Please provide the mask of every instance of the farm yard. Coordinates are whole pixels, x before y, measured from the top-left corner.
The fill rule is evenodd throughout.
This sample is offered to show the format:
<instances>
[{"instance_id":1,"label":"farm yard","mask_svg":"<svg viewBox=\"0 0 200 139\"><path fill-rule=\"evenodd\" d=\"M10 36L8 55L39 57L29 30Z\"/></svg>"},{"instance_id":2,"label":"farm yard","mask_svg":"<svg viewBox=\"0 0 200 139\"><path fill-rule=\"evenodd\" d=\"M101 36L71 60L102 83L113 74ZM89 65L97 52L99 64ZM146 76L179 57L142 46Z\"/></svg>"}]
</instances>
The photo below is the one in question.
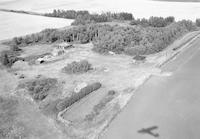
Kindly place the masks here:
<instances>
[{"instance_id":1,"label":"farm yard","mask_svg":"<svg viewBox=\"0 0 200 139\"><path fill-rule=\"evenodd\" d=\"M21 122L25 124L29 122L31 125L33 121L25 121L26 118L34 118L32 107L38 111L38 120L34 122L36 127L40 123L45 123L45 127L41 130L44 135L39 135L38 131L33 130L28 137L32 136L36 138L36 136L54 138L52 137L89 138L94 138L98 136L126 104L133 95L135 90L147 79L152 75L164 75L158 66L181 50L178 49L172 53L173 49L179 47L189 41L200 32L195 32L187 35L174 43L164 51L157 54L154 54L147 56L145 61L140 61L136 62L131 56L111 53L106 55L98 54L92 50L93 46L93 43L81 44L76 44L70 45L66 43L40 44L36 44L26 47L21 47L22 51L20 56L26 60L24 61L16 61L9 70L7 70L1 66L1 78L5 81L0 83L1 95L6 96L14 96L20 99L21 103L25 103L28 107L19 107L20 116L26 117ZM52 56L48 62L48 57L45 62L40 63L34 62L47 55ZM77 68L77 72L66 72L66 70L70 70L69 65ZM47 133L45 129L52 130L48 127L50 125L56 129L55 132ZM79 100L75 99L82 97L78 94L83 94L89 90L90 93ZM97 83L97 82L101 85L97 88L91 90L92 84ZM45 116L50 121L42 120ZM82 62L86 64L77 67ZM61 133L59 130L63 131L66 133ZM66 45L66 49L64 52L63 50ZM58 54L61 49L62 53ZM29 111L28 115L25 111ZM23 134L27 134L24 130ZM71 64L76 61L76 64ZM85 70L81 71L82 67Z\"/></svg>"}]
</instances>

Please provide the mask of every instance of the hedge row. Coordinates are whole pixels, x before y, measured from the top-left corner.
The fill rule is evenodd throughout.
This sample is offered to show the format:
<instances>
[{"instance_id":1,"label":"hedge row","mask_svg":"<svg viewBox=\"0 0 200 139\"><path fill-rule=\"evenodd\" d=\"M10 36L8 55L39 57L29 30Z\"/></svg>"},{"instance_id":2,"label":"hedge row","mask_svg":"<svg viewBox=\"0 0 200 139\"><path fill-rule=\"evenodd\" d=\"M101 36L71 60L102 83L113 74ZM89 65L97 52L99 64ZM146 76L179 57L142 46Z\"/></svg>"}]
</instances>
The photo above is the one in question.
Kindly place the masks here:
<instances>
[{"instance_id":1,"label":"hedge row","mask_svg":"<svg viewBox=\"0 0 200 139\"><path fill-rule=\"evenodd\" d=\"M57 106L56 106L59 111L61 111L70 106L81 99L89 94L94 91L99 89L101 87L101 83L97 82L94 83L89 85L81 89L79 93L73 93L73 95L69 97L67 97L58 103Z\"/></svg>"}]
</instances>

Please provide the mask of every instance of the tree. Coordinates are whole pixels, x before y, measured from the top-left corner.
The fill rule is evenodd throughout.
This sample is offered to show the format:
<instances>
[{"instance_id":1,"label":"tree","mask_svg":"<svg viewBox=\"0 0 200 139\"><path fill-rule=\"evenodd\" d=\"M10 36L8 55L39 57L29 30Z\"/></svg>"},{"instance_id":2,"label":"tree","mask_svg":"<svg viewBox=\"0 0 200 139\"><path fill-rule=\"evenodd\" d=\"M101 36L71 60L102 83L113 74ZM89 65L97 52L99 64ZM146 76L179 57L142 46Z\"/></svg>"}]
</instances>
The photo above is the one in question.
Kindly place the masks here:
<instances>
[{"instance_id":1,"label":"tree","mask_svg":"<svg viewBox=\"0 0 200 139\"><path fill-rule=\"evenodd\" d=\"M153 27L162 27L166 26L166 23L163 17L153 17L153 16L149 18L149 25Z\"/></svg>"},{"instance_id":2,"label":"tree","mask_svg":"<svg viewBox=\"0 0 200 139\"><path fill-rule=\"evenodd\" d=\"M5 54L7 53L3 54L3 61L2 59L3 65L7 66L8 64L9 66L9 59L7 54Z\"/></svg>"},{"instance_id":3,"label":"tree","mask_svg":"<svg viewBox=\"0 0 200 139\"><path fill-rule=\"evenodd\" d=\"M165 20L167 24L170 24L174 22L175 20L176 19L172 16L168 16L170 17L166 17Z\"/></svg>"},{"instance_id":4,"label":"tree","mask_svg":"<svg viewBox=\"0 0 200 139\"><path fill-rule=\"evenodd\" d=\"M199 18L197 19L196 20L196 26L200 27L200 18Z\"/></svg>"}]
</instances>

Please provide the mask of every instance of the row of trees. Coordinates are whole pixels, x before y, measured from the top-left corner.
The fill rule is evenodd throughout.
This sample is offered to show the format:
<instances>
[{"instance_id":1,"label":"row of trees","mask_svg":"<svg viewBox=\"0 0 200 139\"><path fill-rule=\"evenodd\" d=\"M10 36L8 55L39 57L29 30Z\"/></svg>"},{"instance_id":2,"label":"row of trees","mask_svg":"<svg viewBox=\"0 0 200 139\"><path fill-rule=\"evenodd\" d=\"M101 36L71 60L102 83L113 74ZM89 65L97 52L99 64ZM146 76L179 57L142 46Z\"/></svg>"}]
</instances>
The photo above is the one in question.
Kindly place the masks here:
<instances>
[{"instance_id":1,"label":"row of trees","mask_svg":"<svg viewBox=\"0 0 200 139\"><path fill-rule=\"evenodd\" d=\"M174 22L175 22L175 18L173 16L165 17L167 18L159 17L152 17L154 16L150 17L149 19L141 18L143 19L133 19L130 24L133 25L141 25L145 27L149 26L156 27L164 27Z\"/></svg>"},{"instance_id":2,"label":"row of trees","mask_svg":"<svg viewBox=\"0 0 200 139\"><path fill-rule=\"evenodd\" d=\"M60 41L61 42L65 41L66 42L72 42L83 43L87 43L93 40L94 40L95 37L98 37L98 32L102 30L108 30L105 28L109 27L107 25L103 26L104 25L90 24L91 25L79 26L75 27L65 30L47 29L44 30L38 33L33 34L24 36L25 37L16 37L11 40L11 41L5 43L12 46L14 45L20 47L26 46L30 44L41 43L52 43Z\"/></svg>"},{"instance_id":3,"label":"row of trees","mask_svg":"<svg viewBox=\"0 0 200 139\"><path fill-rule=\"evenodd\" d=\"M86 25L92 23L105 22L109 22L115 20L131 20L131 25L141 25L145 27L149 26L156 27L164 27L174 22L175 20L176 19L172 16L166 17L167 18L159 17L153 17L153 16L148 19L143 18L141 19L135 19L131 13L124 12L116 13L107 12L99 14L96 13L92 14L88 12L90 11L85 10L81 10L77 11L73 10L56 10L56 9L52 11L54 12L44 14L45 16L54 17L64 18L71 19L75 19L75 21L71 24L74 25ZM200 19L196 19L196 25L199 26L200 26Z\"/></svg>"},{"instance_id":4,"label":"row of trees","mask_svg":"<svg viewBox=\"0 0 200 139\"><path fill-rule=\"evenodd\" d=\"M126 20L131 20L133 19L133 15L130 13L123 12L119 13L115 13L107 12L106 13L96 14L83 15L79 15L72 24L73 25L85 25L91 23L107 22L109 22L115 20L121 20L119 21L123 20L121 21Z\"/></svg>"},{"instance_id":5,"label":"row of trees","mask_svg":"<svg viewBox=\"0 0 200 139\"><path fill-rule=\"evenodd\" d=\"M133 15L130 13L123 12L117 13L113 13L109 12L98 14L97 13L91 14L87 11L83 11L67 10L55 10L51 13L48 13L44 15L46 16L55 17L71 19L75 19L75 21L71 24L74 25L84 25L89 23L106 22L112 21L115 20L131 20L133 19Z\"/></svg>"},{"instance_id":6,"label":"row of trees","mask_svg":"<svg viewBox=\"0 0 200 139\"><path fill-rule=\"evenodd\" d=\"M85 15L89 15L89 12L84 10L77 11L73 10L58 10L60 9L56 10L55 8L52 13L48 13L44 14L45 16L54 17L65 18L70 19L74 19L78 17L79 15L83 15L81 16Z\"/></svg>"},{"instance_id":7,"label":"row of trees","mask_svg":"<svg viewBox=\"0 0 200 139\"><path fill-rule=\"evenodd\" d=\"M131 53L133 54L137 53L144 54L154 53L160 51L175 40L177 38L188 32L196 29L195 25L192 21L182 20L184 21L175 22L165 27L159 27L161 28L153 27L149 26L149 27L138 26L132 27L104 25L97 24L93 24L78 26L65 30L46 29L39 33L34 34L23 37L14 38L9 44L13 44L14 43L18 46L25 46L29 44L38 43L51 43L60 41L61 42L66 41L64 42L69 42L84 43L93 42L94 46L93 50L100 53L106 53L110 51L117 53L121 53L125 52L129 54Z\"/></svg>"}]
</instances>

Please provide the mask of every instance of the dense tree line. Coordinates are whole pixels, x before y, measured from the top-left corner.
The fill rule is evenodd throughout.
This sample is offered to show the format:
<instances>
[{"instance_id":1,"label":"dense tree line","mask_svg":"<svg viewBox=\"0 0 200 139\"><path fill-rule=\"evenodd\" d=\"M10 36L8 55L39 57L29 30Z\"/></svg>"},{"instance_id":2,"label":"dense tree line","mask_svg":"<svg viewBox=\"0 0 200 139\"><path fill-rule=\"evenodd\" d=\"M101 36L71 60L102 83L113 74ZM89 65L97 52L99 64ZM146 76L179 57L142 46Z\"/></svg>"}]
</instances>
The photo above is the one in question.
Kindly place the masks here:
<instances>
[{"instance_id":1,"label":"dense tree line","mask_svg":"<svg viewBox=\"0 0 200 139\"><path fill-rule=\"evenodd\" d=\"M108 22L115 20L131 20L131 25L140 25L145 26L160 27L164 27L174 22L175 20L176 19L172 16L166 17L167 18L159 17L153 17L153 16L148 19L143 18L141 19L135 19L131 13L123 12L115 13L107 12L99 14L95 13L92 14L87 11L81 10L83 11L67 10L53 10L53 12L51 13L46 13L45 16L55 17L71 19L75 19L75 21L71 24L74 25L86 25L91 23Z\"/></svg>"},{"instance_id":2,"label":"dense tree line","mask_svg":"<svg viewBox=\"0 0 200 139\"><path fill-rule=\"evenodd\" d=\"M124 53L124 52L131 55L144 54L149 54L158 52L164 49L176 39L188 32L196 29L196 26L190 21L189 21L184 20L179 22L170 24L171 25L161 28L149 27L143 28L145 27L122 27L116 26L112 28L114 29L108 30L107 30L101 33L98 38L95 39L94 44L94 49L96 52L105 53L112 51L116 53Z\"/></svg>"},{"instance_id":3,"label":"dense tree line","mask_svg":"<svg viewBox=\"0 0 200 139\"><path fill-rule=\"evenodd\" d=\"M116 20L121 20L119 21L127 20L131 20L133 19L133 15L130 13L123 12L119 13L115 13L107 12L108 13L96 14L82 15L77 17L76 19L75 17L75 21L71 24L74 25L86 25L90 23L108 22L110 22Z\"/></svg>"},{"instance_id":4,"label":"dense tree line","mask_svg":"<svg viewBox=\"0 0 200 139\"><path fill-rule=\"evenodd\" d=\"M149 26L156 27L164 27L174 22L175 22L175 18L173 16L165 17L167 18L159 17L152 17L154 16L150 17L149 19L141 18L143 19L133 19L130 24L133 25L140 25L145 27Z\"/></svg>"},{"instance_id":5,"label":"dense tree line","mask_svg":"<svg viewBox=\"0 0 200 139\"><path fill-rule=\"evenodd\" d=\"M137 54L148 54L157 52L162 50L176 39L186 33L195 30L196 28L195 24L191 21L183 20L184 21L175 22L165 27L152 27L150 26L146 27L140 26L128 27L116 25L115 26L109 25L93 24L78 26L65 30L47 29L35 34L29 35L22 37L15 38L7 44L11 44L15 43L18 46L25 46L30 44L39 43L44 43L65 42L69 42L84 43L93 42L94 46L93 50L100 53L106 53L110 51L117 53Z\"/></svg>"},{"instance_id":6,"label":"dense tree line","mask_svg":"<svg viewBox=\"0 0 200 139\"><path fill-rule=\"evenodd\" d=\"M96 25L92 24L91 25L79 26L75 27L65 30L47 29L44 30L38 33L33 34L24 36L22 37L16 37L10 41L4 43L11 46L14 44L19 47L21 47L33 44L40 43L47 43L62 42L70 42L83 43L87 43L91 41L96 37L98 37L98 31L103 30L100 28L104 28L104 26L95 24Z\"/></svg>"},{"instance_id":7,"label":"dense tree line","mask_svg":"<svg viewBox=\"0 0 200 139\"><path fill-rule=\"evenodd\" d=\"M83 25L91 23L106 22L107 22L115 20L131 20L133 19L133 15L130 13L123 12L117 13L113 13L109 12L98 14L96 13L92 14L87 11L83 11L67 10L54 10L52 11L54 12L45 14L45 16L56 17L71 19L75 19L75 21L71 24L74 25Z\"/></svg>"}]
</instances>

